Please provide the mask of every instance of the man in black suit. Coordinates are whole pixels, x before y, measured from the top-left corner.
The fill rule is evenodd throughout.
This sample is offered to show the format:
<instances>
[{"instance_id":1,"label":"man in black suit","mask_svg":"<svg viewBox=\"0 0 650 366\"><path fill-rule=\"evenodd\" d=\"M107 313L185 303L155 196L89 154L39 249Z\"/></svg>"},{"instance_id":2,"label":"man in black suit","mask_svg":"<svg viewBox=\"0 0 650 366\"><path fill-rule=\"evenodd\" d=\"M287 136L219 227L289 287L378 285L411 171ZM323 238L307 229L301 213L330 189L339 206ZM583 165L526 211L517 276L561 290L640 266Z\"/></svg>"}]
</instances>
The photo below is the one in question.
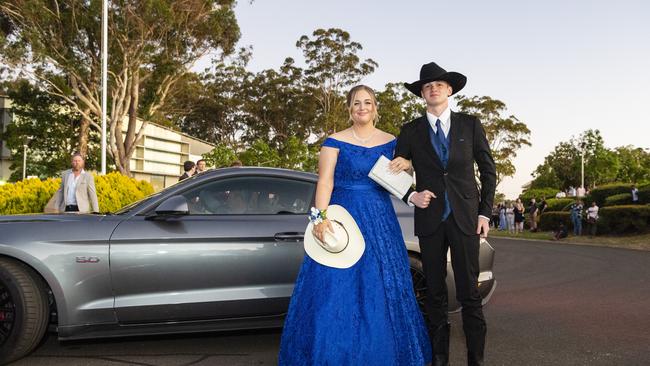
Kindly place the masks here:
<instances>
[{"instance_id":1,"label":"man in black suit","mask_svg":"<svg viewBox=\"0 0 650 366\"><path fill-rule=\"evenodd\" d=\"M179 182L192 176L195 174L196 166L197 165L193 162L188 160L184 162L183 166L184 172L179 178Z\"/></svg>"},{"instance_id":2,"label":"man in black suit","mask_svg":"<svg viewBox=\"0 0 650 366\"><path fill-rule=\"evenodd\" d=\"M427 108L426 114L404 125L398 138L394 159L391 163L393 170L413 168L416 174L416 189L410 189L403 198L406 203L415 206L415 233L419 239L424 270L427 282L427 300L425 305L428 317L434 356L433 365L448 365L450 327L447 314L448 303L445 279L448 247L450 248L457 297L462 306L463 327L466 338L468 365L479 365L483 363L486 328L478 286L480 236L487 236L496 185L496 170L484 130L476 117L461 113L452 112L449 107L448 98L462 89L466 82L466 77L459 73L446 71L433 62L422 66L419 81L406 85L407 89L426 100ZM480 193L475 176L474 163L478 165L480 176Z\"/></svg>"}]
</instances>

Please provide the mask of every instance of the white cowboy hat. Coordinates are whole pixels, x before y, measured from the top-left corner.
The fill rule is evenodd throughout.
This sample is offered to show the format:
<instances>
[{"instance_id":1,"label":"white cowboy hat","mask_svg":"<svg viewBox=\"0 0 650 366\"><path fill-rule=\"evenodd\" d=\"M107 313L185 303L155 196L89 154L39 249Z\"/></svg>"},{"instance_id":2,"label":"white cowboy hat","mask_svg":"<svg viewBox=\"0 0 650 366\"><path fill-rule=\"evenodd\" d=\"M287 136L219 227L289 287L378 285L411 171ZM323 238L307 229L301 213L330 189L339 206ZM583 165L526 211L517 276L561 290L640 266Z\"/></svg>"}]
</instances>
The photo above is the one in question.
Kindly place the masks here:
<instances>
[{"instance_id":1,"label":"white cowboy hat","mask_svg":"<svg viewBox=\"0 0 650 366\"><path fill-rule=\"evenodd\" d=\"M304 247L307 254L315 261L323 265L335 268L347 268L351 267L360 259L364 252L365 248L365 242L358 226L353 218L346 209L338 205L330 205L327 209L327 218L331 221L334 233L326 230L324 236L324 243L317 239L313 233L314 224L311 221L307 226L304 238Z\"/></svg>"}]
</instances>

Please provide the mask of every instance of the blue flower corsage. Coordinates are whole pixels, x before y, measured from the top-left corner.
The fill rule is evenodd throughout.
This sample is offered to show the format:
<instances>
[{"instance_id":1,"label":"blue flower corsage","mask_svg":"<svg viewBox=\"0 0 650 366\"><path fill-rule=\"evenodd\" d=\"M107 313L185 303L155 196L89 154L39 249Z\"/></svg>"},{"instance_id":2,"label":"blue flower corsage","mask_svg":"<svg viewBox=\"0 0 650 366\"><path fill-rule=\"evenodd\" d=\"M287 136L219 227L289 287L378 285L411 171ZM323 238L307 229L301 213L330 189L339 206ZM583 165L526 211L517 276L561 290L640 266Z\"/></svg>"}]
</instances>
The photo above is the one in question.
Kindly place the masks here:
<instances>
[{"instance_id":1,"label":"blue flower corsage","mask_svg":"<svg viewBox=\"0 0 650 366\"><path fill-rule=\"evenodd\" d=\"M310 222L311 222L315 225L317 225L323 222L323 220L327 219L327 218L326 214L327 210L320 210L314 207L313 206L310 210L309 217Z\"/></svg>"}]
</instances>

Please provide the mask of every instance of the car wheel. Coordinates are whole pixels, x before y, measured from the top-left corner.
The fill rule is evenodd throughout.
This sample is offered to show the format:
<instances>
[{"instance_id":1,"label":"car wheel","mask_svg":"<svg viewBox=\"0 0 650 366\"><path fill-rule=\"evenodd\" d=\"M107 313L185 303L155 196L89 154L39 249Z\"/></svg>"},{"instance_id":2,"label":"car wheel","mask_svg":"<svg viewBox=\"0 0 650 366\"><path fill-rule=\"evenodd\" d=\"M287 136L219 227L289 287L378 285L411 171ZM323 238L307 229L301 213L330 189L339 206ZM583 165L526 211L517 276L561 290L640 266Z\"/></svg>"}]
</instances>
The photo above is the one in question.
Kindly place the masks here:
<instances>
[{"instance_id":1,"label":"car wheel","mask_svg":"<svg viewBox=\"0 0 650 366\"><path fill-rule=\"evenodd\" d=\"M409 265L412 278L413 286L416 300L421 311L426 319L426 313L424 305L426 297L426 280L421 260L417 257L413 255L409 255Z\"/></svg>"},{"instance_id":2,"label":"car wheel","mask_svg":"<svg viewBox=\"0 0 650 366\"><path fill-rule=\"evenodd\" d=\"M42 339L48 325L48 299L43 282L30 268L18 262L4 258L0 258L0 364L5 364L24 356L33 350Z\"/></svg>"}]
</instances>

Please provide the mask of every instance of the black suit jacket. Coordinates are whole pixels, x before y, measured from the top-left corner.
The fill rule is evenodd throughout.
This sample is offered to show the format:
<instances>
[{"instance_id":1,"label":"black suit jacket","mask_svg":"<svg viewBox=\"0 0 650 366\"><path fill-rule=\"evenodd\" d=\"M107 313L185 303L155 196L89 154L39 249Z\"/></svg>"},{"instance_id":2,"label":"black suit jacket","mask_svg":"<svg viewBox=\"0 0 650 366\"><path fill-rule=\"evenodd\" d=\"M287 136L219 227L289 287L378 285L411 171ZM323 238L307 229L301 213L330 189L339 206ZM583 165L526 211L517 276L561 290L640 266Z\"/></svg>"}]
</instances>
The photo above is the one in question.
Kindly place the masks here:
<instances>
[{"instance_id":1,"label":"black suit jacket","mask_svg":"<svg viewBox=\"0 0 650 366\"><path fill-rule=\"evenodd\" d=\"M432 235L441 222L444 206L444 192L447 191L453 216L461 230L468 235L476 234L479 214L490 218L496 186L496 168L484 130L478 118L462 113L452 112L449 136L450 148L448 164L445 170L432 144L429 136L429 123L425 115L404 125L398 138L395 155L411 160L416 173L416 191L429 190L437 196L426 209L415 208L415 235L420 236ZM474 162L477 163L480 174L481 187L479 191L475 177ZM406 203L409 196L414 190L410 189L403 199Z\"/></svg>"}]
</instances>

